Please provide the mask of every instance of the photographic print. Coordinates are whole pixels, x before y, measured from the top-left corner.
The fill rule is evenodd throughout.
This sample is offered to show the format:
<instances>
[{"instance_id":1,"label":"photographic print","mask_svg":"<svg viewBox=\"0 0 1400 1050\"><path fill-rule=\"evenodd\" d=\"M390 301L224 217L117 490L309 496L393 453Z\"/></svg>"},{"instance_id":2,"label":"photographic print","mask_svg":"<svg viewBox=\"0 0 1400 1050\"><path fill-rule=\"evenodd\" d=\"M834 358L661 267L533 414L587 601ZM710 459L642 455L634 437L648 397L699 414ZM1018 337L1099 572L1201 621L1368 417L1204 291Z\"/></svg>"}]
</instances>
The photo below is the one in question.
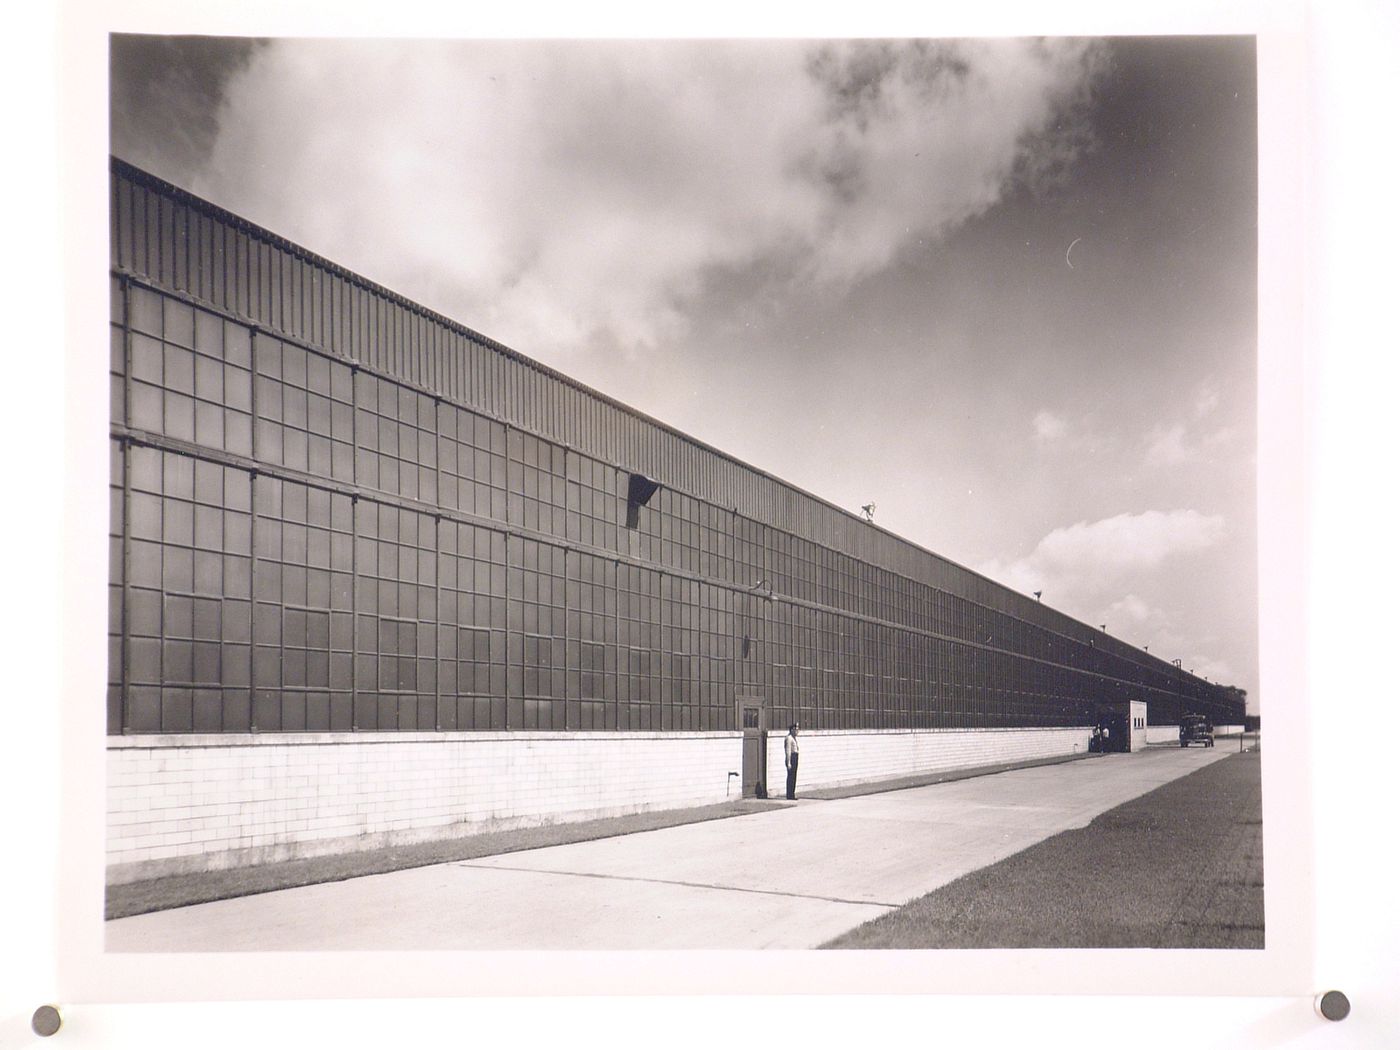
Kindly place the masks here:
<instances>
[{"instance_id":1,"label":"photographic print","mask_svg":"<svg viewBox=\"0 0 1400 1050\"><path fill-rule=\"evenodd\" d=\"M105 946L108 953L457 949L1265 949L1256 459L1259 174L1255 38L1248 36L807 40L426 40L188 37L121 33L110 36L110 550L106 730Z\"/></svg>"}]
</instances>

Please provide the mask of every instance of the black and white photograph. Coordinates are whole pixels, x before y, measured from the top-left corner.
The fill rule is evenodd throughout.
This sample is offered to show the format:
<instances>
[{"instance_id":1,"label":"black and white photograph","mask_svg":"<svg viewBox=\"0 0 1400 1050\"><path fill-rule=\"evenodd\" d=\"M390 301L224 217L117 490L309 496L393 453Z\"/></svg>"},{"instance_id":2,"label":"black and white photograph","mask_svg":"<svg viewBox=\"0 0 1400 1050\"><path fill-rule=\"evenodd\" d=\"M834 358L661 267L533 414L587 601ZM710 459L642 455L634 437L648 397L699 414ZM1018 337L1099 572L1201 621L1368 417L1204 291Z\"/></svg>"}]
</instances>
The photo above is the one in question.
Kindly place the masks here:
<instances>
[{"instance_id":1,"label":"black and white photograph","mask_svg":"<svg viewBox=\"0 0 1400 1050\"><path fill-rule=\"evenodd\" d=\"M321 40L114 34L111 38L111 481L106 944L108 952L466 949L1215 948L1265 947L1255 549L1257 102L1253 37L611 41Z\"/></svg>"},{"instance_id":2,"label":"black and white photograph","mask_svg":"<svg viewBox=\"0 0 1400 1050\"><path fill-rule=\"evenodd\" d=\"M1394 592L1383 454L1393 443L1384 344L1391 147L1378 114L1389 20L1371 0L1325 11L1305 0L1111 8L1091 0L946 11L633 11L472 7L64 1L15 22L11 52L56 50L52 74L0 63L15 106L13 315L22 322L6 376L13 683L0 791L15 881L2 896L0 1046L316 1045L459 1041L826 1045L933 1039L953 1045L1070 1045L1111 1032L1142 1047L1384 1045L1400 1025L1394 982L1400 914L1371 888L1386 877L1385 596Z\"/></svg>"}]
</instances>

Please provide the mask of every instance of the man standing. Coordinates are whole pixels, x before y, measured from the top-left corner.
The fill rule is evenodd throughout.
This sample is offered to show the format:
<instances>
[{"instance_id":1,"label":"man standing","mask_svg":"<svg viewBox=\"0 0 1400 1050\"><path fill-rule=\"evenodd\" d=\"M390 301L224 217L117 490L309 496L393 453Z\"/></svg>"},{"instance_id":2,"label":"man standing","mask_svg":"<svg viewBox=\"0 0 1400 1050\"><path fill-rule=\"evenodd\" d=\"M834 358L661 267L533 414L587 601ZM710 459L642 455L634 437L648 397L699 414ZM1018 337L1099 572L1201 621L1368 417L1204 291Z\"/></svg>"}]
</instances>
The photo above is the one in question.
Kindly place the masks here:
<instances>
[{"instance_id":1,"label":"man standing","mask_svg":"<svg viewBox=\"0 0 1400 1050\"><path fill-rule=\"evenodd\" d=\"M786 785L786 797L790 800L795 800L795 793L799 758L798 731L798 723L790 724L788 735L784 739L785 763L787 772Z\"/></svg>"}]
</instances>

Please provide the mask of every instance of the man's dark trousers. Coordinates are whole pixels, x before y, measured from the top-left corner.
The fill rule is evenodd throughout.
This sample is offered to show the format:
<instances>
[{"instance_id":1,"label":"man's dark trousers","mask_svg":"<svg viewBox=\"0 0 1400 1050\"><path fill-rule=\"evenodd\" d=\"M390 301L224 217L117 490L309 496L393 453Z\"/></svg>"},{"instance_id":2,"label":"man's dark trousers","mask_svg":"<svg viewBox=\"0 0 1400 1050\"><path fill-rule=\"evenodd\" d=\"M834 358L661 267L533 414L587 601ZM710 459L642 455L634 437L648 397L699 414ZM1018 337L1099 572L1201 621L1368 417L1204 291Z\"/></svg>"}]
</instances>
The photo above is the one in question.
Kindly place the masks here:
<instances>
[{"instance_id":1,"label":"man's dark trousers","mask_svg":"<svg viewBox=\"0 0 1400 1050\"><path fill-rule=\"evenodd\" d=\"M799 756L798 754L792 754L787 771L786 790L786 795L787 799L791 800L795 799L795 794Z\"/></svg>"}]
</instances>

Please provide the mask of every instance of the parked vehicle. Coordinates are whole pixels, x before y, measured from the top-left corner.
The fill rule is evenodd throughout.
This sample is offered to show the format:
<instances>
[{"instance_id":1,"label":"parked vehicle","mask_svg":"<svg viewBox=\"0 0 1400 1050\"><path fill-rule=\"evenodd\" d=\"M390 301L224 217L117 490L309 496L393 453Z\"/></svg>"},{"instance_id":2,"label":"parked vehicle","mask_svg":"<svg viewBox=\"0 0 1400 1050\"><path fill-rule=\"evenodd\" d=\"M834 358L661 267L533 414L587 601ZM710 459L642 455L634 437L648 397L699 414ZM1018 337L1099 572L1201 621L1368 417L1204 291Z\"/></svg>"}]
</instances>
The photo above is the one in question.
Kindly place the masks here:
<instances>
[{"instance_id":1,"label":"parked vehicle","mask_svg":"<svg viewBox=\"0 0 1400 1050\"><path fill-rule=\"evenodd\" d=\"M1193 714L1187 714L1180 720L1179 741L1182 748L1186 747L1193 743L1200 743L1207 747L1214 747L1213 727L1205 716Z\"/></svg>"}]
</instances>

